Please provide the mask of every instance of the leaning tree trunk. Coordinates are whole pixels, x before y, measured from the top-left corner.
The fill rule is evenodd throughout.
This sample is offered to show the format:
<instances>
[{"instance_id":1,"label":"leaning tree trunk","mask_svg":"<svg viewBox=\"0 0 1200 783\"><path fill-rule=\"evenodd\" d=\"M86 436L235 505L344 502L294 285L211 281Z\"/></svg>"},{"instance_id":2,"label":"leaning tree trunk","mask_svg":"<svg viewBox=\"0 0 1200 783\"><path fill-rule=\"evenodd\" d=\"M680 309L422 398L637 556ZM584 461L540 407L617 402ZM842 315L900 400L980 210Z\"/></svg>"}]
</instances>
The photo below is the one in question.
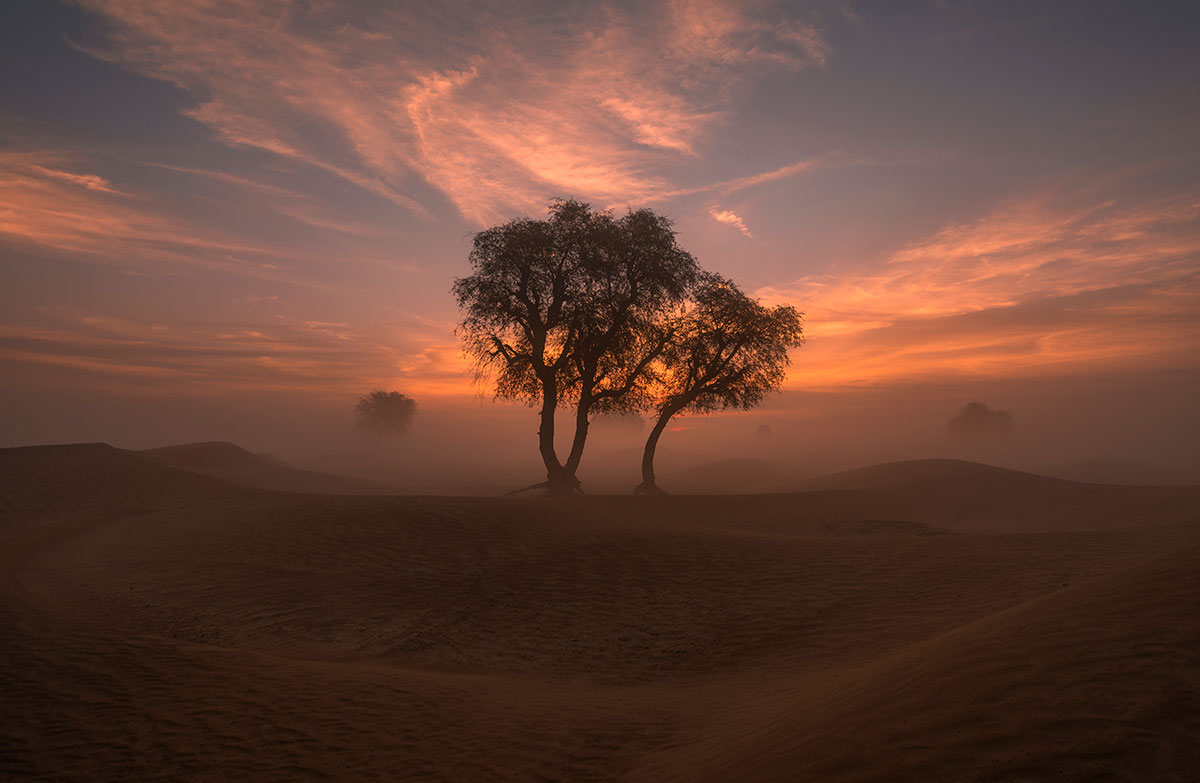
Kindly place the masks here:
<instances>
[{"instance_id":1,"label":"leaning tree trunk","mask_svg":"<svg viewBox=\"0 0 1200 783\"><path fill-rule=\"evenodd\" d=\"M592 403L591 395L585 392L581 394L575 417L575 430L570 451L563 467L564 474L569 481L573 481L576 488L580 487L580 483L575 477L582 458L589 428L589 414Z\"/></svg>"},{"instance_id":2,"label":"leaning tree trunk","mask_svg":"<svg viewBox=\"0 0 1200 783\"><path fill-rule=\"evenodd\" d=\"M674 412L668 409L661 414L650 434L645 445L642 462L642 482L634 490L634 494L666 494L657 485L653 465L657 444L666 426Z\"/></svg>"}]
</instances>

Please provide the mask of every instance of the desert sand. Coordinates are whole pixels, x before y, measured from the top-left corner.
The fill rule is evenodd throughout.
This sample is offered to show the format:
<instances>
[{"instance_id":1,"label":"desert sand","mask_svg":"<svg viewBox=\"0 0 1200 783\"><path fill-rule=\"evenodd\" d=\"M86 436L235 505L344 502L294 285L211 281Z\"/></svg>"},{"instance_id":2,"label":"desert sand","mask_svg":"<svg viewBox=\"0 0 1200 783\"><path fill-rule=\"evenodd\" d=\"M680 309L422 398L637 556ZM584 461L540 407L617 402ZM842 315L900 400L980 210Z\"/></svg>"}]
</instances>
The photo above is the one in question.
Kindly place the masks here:
<instances>
[{"instance_id":1,"label":"desert sand","mask_svg":"<svg viewBox=\"0 0 1200 783\"><path fill-rule=\"evenodd\" d=\"M1200 764L1200 488L1080 484L951 460L898 463L830 476L777 495L552 500L295 494L257 486L254 474L203 475L100 444L0 450L0 776L58 780L406 780L855 781L1196 780Z\"/></svg>"}]
</instances>

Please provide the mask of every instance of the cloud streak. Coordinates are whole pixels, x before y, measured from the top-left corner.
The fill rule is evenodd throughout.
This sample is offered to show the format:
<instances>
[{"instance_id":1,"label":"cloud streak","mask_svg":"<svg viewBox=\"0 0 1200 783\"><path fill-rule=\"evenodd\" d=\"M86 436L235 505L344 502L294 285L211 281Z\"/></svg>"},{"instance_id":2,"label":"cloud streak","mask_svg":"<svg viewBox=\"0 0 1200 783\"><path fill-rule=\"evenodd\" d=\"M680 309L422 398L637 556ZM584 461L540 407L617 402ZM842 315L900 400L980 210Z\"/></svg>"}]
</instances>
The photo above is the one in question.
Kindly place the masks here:
<instances>
[{"instance_id":1,"label":"cloud streak","mask_svg":"<svg viewBox=\"0 0 1200 783\"><path fill-rule=\"evenodd\" d=\"M119 186L92 171L94 164L81 156L54 151L0 151L0 242L82 262L117 267L127 274L172 277L200 270L327 289L341 284L329 278L329 257L345 264L371 265L385 257L390 268L410 268L391 259L398 234L394 227L345 214L346 209L328 205L302 191L220 171L142 162L133 167L159 169L172 177L150 189L140 175L131 178L135 184ZM265 217L278 224L266 229L261 222L243 219L247 213Z\"/></svg>"},{"instance_id":2,"label":"cloud streak","mask_svg":"<svg viewBox=\"0 0 1200 783\"><path fill-rule=\"evenodd\" d=\"M94 174L69 171L70 161L51 153L0 152L0 238L32 244L136 271L153 270L163 274L187 265L229 270L252 276L277 277L284 258L277 248L254 241L239 239L158 209L145 197L136 197L118 191L104 178Z\"/></svg>"},{"instance_id":3,"label":"cloud streak","mask_svg":"<svg viewBox=\"0 0 1200 783\"><path fill-rule=\"evenodd\" d=\"M0 361L24 367L34 382L49 369L84 374L89 380L128 390L148 385L177 389L185 382L191 394L270 391L292 391L315 397L353 394L371 386L398 387L420 395L463 394L470 372L457 347L436 342L445 336L420 327L356 327L349 324L285 319L252 323L207 323L145 320L107 316L78 316L53 329L26 325L0 325Z\"/></svg>"},{"instance_id":4,"label":"cloud streak","mask_svg":"<svg viewBox=\"0 0 1200 783\"><path fill-rule=\"evenodd\" d=\"M979 379L1047 377L1118 371L1140 371L1165 367L1193 367L1197 364L1195 346L1200 343L1200 276L1193 275L1153 285L1118 286L1071 295L1033 300L1012 306L917 320L896 321L889 326L811 340L792 378L793 388L832 389L856 386L927 381L944 383Z\"/></svg>"}]
</instances>

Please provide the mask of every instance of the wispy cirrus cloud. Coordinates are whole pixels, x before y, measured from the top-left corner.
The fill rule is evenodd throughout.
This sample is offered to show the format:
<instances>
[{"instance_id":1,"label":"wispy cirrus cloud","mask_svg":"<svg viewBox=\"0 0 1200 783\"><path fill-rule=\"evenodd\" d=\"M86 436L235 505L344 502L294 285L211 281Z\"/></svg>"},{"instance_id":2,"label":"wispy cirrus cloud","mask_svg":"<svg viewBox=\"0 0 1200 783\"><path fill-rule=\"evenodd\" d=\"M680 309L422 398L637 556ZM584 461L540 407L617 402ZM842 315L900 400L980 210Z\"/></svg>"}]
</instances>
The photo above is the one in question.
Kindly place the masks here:
<instances>
[{"instance_id":1,"label":"wispy cirrus cloud","mask_svg":"<svg viewBox=\"0 0 1200 783\"><path fill-rule=\"evenodd\" d=\"M30 164L29 170L37 174L83 187L90 190L108 193L116 193L110 182L101 176L93 174L82 174Z\"/></svg>"},{"instance_id":2,"label":"wispy cirrus cloud","mask_svg":"<svg viewBox=\"0 0 1200 783\"><path fill-rule=\"evenodd\" d=\"M151 198L121 192L103 177L75 168L79 163L59 153L0 152L0 238L30 243L70 254L75 258L92 259L136 271L150 269L167 273L172 267L189 266L224 269L251 276L277 276L286 258L278 247L235 237L155 207Z\"/></svg>"},{"instance_id":3,"label":"wispy cirrus cloud","mask_svg":"<svg viewBox=\"0 0 1200 783\"><path fill-rule=\"evenodd\" d=\"M1063 194L1045 194L1009 201L975 222L948 225L929 238L905 246L879 264L803 277L789 284L764 288L759 293L770 298L804 302L823 316L812 325L816 333L843 333L872 328L900 319L952 315L1017 304L1038 297L1068 295L1120 285L1170 280L1193 270L1200 250L1200 191L1187 188L1128 203L1113 198L1078 204Z\"/></svg>"},{"instance_id":4,"label":"wispy cirrus cloud","mask_svg":"<svg viewBox=\"0 0 1200 783\"><path fill-rule=\"evenodd\" d=\"M230 145L256 148L326 171L422 216L428 216L427 186L440 190L466 218L480 224L541 207L549 195L572 194L605 202L637 202L680 189L671 180L671 167L699 154L710 133L725 120L731 88L765 69L797 69L824 64L831 51L820 30L810 22L767 5L677 2L636 10L585 4L530 21L503 7L445 5L402 13L364 12L354 4L302 6L265 0L225 3L134 0L80 0L112 25L112 34L86 50L154 77L168 80L196 95L199 102L187 112Z\"/></svg>"},{"instance_id":5,"label":"wispy cirrus cloud","mask_svg":"<svg viewBox=\"0 0 1200 783\"><path fill-rule=\"evenodd\" d=\"M1035 298L1013 305L956 314L898 321L852 333L828 335L811 340L800 355L792 381L792 387L814 389L922 381L946 383L964 380L1041 377L1195 366L1200 338L1200 275L1192 274L1154 284L1119 285L1067 295Z\"/></svg>"},{"instance_id":6,"label":"wispy cirrus cloud","mask_svg":"<svg viewBox=\"0 0 1200 783\"><path fill-rule=\"evenodd\" d=\"M772 170L744 176L714 184L711 189L725 193L731 193L759 185L781 180L794 176L822 165L829 165L828 161L822 160L804 160L782 166Z\"/></svg>"},{"instance_id":7,"label":"wispy cirrus cloud","mask_svg":"<svg viewBox=\"0 0 1200 783\"><path fill-rule=\"evenodd\" d=\"M185 193L148 189L143 185L120 187L92 170L88 156L54 151L0 151L0 240L35 246L73 260L119 267L128 274L174 276L190 269L207 269L238 276L280 280L300 285L329 287L330 283L301 268L320 266L331 254L346 262L367 264L397 237L394 227L350 216L305 193L246 176L220 171L150 163L135 164L178 174ZM262 231L252 223L237 230L216 215L200 213L207 201L261 211L295 221L287 230ZM216 198L196 192L198 178L220 184ZM294 236L299 225L310 230L302 237Z\"/></svg>"},{"instance_id":8,"label":"wispy cirrus cloud","mask_svg":"<svg viewBox=\"0 0 1200 783\"><path fill-rule=\"evenodd\" d=\"M871 161L864 159L848 159L838 154L830 154L799 161L749 175L687 187L665 190L646 194L642 199L642 203L655 203L683 197L709 194L728 195L769 183L781 181L805 173L836 165L868 165ZM621 204L614 203L607 206L613 208Z\"/></svg>"},{"instance_id":9,"label":"wispy cirrus cloud","mask_svg":"<svg viewBox=\"0 0 1200 783\"><path fill-rule=\"evenodd\" d=\"M72 371L111 385L176 387L186 381L191 393L208 394L223 392L276 390L300 392L311 396L351 394L371 385L404 388L420 394L461 394L470 374L457 346L436 342L444 337L418 325L364 328L343 322L308 321L284 318L254 322L223 322L157 321L109 316L79 315L53 328L0 323L0 362L21 366Z\"/></svg>"},{"instance_id":10,"label":"wispy cirrus cloud","mask_svg":"<svg viewBox=\"0 0 1200 783\"><path fill-rule=\"evenodd\" d=\"M718 64L768 63L794 69L815 65L824 65L832 50L818 28L803 19L781 19L758 13L752 7L740 6L715 0L673 0L669 5L674 24L671 31L671 45L681 58L692 61L699 65Z\"/></svg>"},{"instance_id":11,"label":"wispy cirrus cloud","mask_svg":"<svg viewBox=\"0 0 1200 783\"><path fill-rule=\"evenodd\" d=\"M1200 189L1184 188L1137 199L1103 198L1055 191L1009 201L975 221L948 225L926 239L907 245L878 264L803 277L787 285L766 287L757 292L769 301L792 301L806 311L809 335L808 379L875 380L934 372L1000 374L1067 364L1077 367L1168 356L1180 361L1200 347Z\"/></svg>"}]
</instances>

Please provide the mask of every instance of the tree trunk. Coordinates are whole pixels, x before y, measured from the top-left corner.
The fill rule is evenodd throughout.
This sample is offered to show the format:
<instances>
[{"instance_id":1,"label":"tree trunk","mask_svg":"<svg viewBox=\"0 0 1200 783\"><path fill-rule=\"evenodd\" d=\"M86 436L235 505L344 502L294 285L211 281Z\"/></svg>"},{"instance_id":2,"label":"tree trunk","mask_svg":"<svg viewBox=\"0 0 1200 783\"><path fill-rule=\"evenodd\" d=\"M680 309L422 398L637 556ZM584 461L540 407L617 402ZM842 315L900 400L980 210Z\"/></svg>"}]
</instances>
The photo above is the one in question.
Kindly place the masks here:
<instances>
[{"instance_id":1,"label":"tree trunk","mask_svg":"<svg viewBox=\"0 0 1200 783\"><path fill-rule=\"evenodd\" d=\"M575 475L582 458L589 427L589 413L592 402L591 394L581 394L575 418L575 431L570 452L564 468L571 476Z\"/></svg>"},{"instance_id":2,"label":"tree trunk","mask_svg":"<svg viewBox=\"0 0 1200 783\"><path fill-rule=\"evenodd\" d=\"M554 380L543 380L543 404L540 412L539 443L539 450L547 471L547 481L542 485L533 485L517 492L545 486L551 495L575 495L582 494L579 481L575 478L574 469L564 466L557 457L555 446L555 414L557 407L557 387Z\"/></svg>"},{"instance_id":3,"label":"tree trunk","mask_svg":"<svg viewBox=\"0 0 1200 783\"><path fill-rule=\"evenodd\" d=\"M539 442L539 450L547 471L547 479L550 484L554 484L561 474L563 469L555 450L555 414L557 407L557 389L554 379L547 380L543 379L543 401L540 413Z\"/></svg>"},{"instance_id":4,"label":"tree trunk","mask_svg":"<svg viewBox=\"0 0 1200 783\"><path fill-rule=\"evenodd\" d=\"M653 465L657 444L670 419L675 413L668 407L660 416L650 434L645 445L642 462L642 483L634 489L634 494L665 494L657 485Z\"/></svg>"}]
</instances>

